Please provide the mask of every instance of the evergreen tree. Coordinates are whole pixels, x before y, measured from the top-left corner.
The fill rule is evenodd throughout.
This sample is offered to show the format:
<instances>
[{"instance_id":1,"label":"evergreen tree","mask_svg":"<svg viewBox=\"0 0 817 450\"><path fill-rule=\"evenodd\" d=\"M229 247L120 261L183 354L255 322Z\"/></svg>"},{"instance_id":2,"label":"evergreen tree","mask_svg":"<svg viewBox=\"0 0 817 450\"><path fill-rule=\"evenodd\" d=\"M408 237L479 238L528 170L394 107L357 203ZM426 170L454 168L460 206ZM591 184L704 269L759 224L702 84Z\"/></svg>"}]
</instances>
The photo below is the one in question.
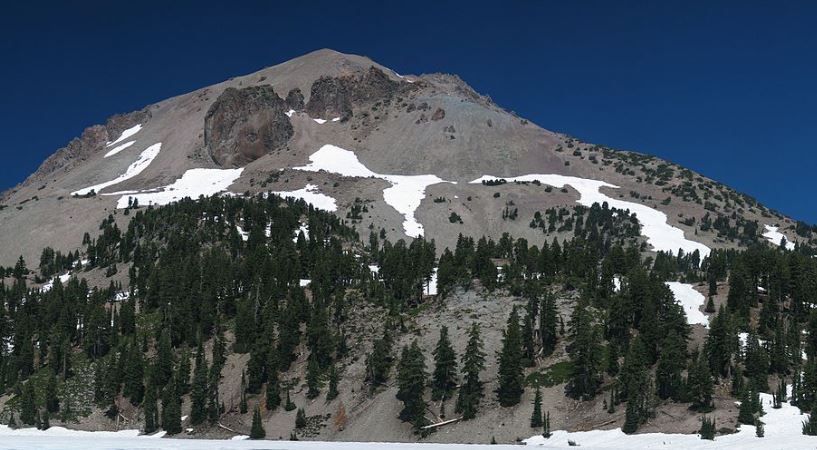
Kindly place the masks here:
<instances>
[{"instance_id":1,"label":"evergreen tree","mask_svg":"<svg viewBox=\"0 0 817 450\"><path fill-rule=\"evenodd\" d=\"M273 369L270 373L267 382L265 404L268 411L273 411L280 405L281 401L279 381L278 373L276 369Z\"/></svg>"},{"instance_id":2,"label":"evergreen tree","mask_svg":"<svg viewBox=\"0 0 817 450\"><path fill-rule=\"evenodd\" d=\"M144 427L144 433L149 434L156 431L158 423L158 411L156 389L150 381L146 389L143 405L144 419L145 424Z\"/></svg>"},{"instance_id":3,"label":"evergreen tree","mask_svg":"<svg viewBox=\"0 0 817 450\"><path fill-rule=\"evenodd\" d=\"M337 371L334 365L330 366L329 379L329 383L327 395L326 400L330 401L336 398L339 394L338 390L339 376Z\"/></svg>"},{"instance_id":4,"label":"evergreen tree","mask_svg":"<svg viewBox=\"0 0 817 450\"><path fill-rule=\"evenodd\" d=\"M203 423L207 416L206 408L208 396L208 366L204 356L203 346L199 343L194 371L192 388L191 389L191 425L198 425Z\"/></svg>"},{"instance_id":5,"label":"evergreen tree","mask_svg":"<svg viewBox=\"0 0 817 450\"><path fill-rule=\"evenodd\" d=\"M391 350L392 352L392 339L389 330L390 325L388 323L384 329L383 337L375 341L373 349L371 353L367 355L366 362L366 380L370 382L373 387L383 384L388 378L392 362Z\"/></svg>"},{"instance_id":6,"label":"evergreen tree","mask_svg":"<svg viewBox=\"0 0 817 450\"><path fill-rule=\"evenodd\" d=\"M523 390L522 344L519 326L519 316L516 308L514 308L509 316L506 329L503 335L502 349L498 356L498 379L499 385L496 391L499 404L504 407L508 407L519 403Z\"/></svg>"},{"instance_id":7,"label":"evergreen tree","mask_svg":"<svg viewBox=\"0 0 817 450\"><path fill-rule=\"evenodd\" d=\"M426 378L424 357L415 339L410 346L403 348L398 367L398 387L397 398L402 401L404 406L399 415L401 421L411 422L417 431L426 424L425 413L426 405L423 399Z\"/></svg>"},{"instance_id":8,"label":"evergreen tree","mask_svg":"<svg viewBox=\"0 0 817 450\"><path fill-rule=\"evenodd\" d=\"M316 356L310 356L307 368L306 378L308 389L306 394L307 398L312 399L316 398L320 393L320 381L319 383L320 370Z\"/></svg>"},{"instance_id":9,"label":"evergreen tree","mask_svg":"<svg viewBox=\"0 0 817 450\"><path fill-rule=\"evenodd\" d=\"M581 301L574 310L570 322L570 343L568 347L568 352L572 365L571 372L567 387L567 393L574 398L581 399L590 399L595 396L601 381L601 359L600 334L590 314L589 307L586 301Z\"/></svg>"},{"instance_id":10,"label":"evergreen tree","mask_svg":"<svg viewBox=\"0 0 817 450\"><path fill-rule=\"evenodd\" d=\"M537 428L543 426L542 405L542 395L541 390L537 385L537 387L533 404L533 410L530 423L532 428Z\"/></svg>"},{"instance_id":11,"label":"evergreen tree","mask_svg":"<svg viewBox=\"0 0 817 450\"><path fill-rule=\"evenodd\" d=\"M35 403L35 398L33 382L29 381L23 385L20 402L20 415L19 417L22 424L27 425L35 425L37 410Z\"/></svg>"},{"instance_id":12,"label":"evergreen tree","mask_svg":"<svg viewBox=\"0 0 817 450\"><path fill-rule=\"evenodd\" d=\"M307 421L305 411L303 408L298 408L296 415L295 428L300 429L305 428L307 424Z\"/></svg>"},{"instance_id":13,"label":"evergreen tree","mask_svg":"<svg viewBox=\"0 0 817 450\"><path fill-rule=\"evenodd\" d=\"M661 350L658 360L656 371L656 380L658 395L661 399L666 399L670 398L676 401L681 401L683 396L683 380L682 373L686 359L686 343L678 334L675 330L671 330L662 341Z\"/></svg>"},{"instance_id":14,"label":"evergreen tree","mask_svg":"<svg viewBox=\"0 0 817 450\"><path fill-rule=\"evenodd\" d=\"M713 392L713 382L708 363L705 359L705 355L701 354L697 360L695 360L689 371L687 383L687 392L692 403L692 408L699 411L708 412L713 408L712 398Z\"/></svg>"},{"instance_id":15,"label":"evergreen tree","mask_svg":"<svg viewBox=\"0 0 817 450\"><path fill-rule=\"evenodd\" d=\"M261 413L259 408L257 405L254 409L251 429L250 434L250 439L256 440L266 438L266 433L262 421Z\"/></svg>"},{"instance_id":16,"label":"evergreen tree","mask_svg":"<svg viewBox=\"0 0 817 450\"><path fill-rule=\"evenodd\" d=\"M540 311L540 316L539 327L543 356L548 356L552 354L555 349L557 342L556 328L557 318L557 313L554 296L548 292L544 297Z\"/></svg>"},{"instance_id":17,"label":"evergreen tree","mask_svg":"<svg viewBox=\"0 0 817 450\"><path fill-rule=\"evenodd\" d=\"M291 411L295 409L296 405L291 401L289 388L287 388L286 393L286 398L285 405L284 407L285 411Z\"/></svg>"},{"instance_id":18,"label":"evergreen tree","mask_svg":"<svg viewBox=\"0 0 817 450\"><path fill-rule=\"evenodd\" d=\"M714 440L715 434L715 420L708 417L704 416L701 421L701 427L699 432L701 439L710 440Z\"/></svg>"},{"instance_id":19,"label":"evergreen tree","mask_svg":"<svg viewBox=\"0 0 817 450\"><path fill-rule=\"evenodd\" d=\"M47 376L45 393L45 397L46 413L55 413L59 411L59 400L57 396L57 376L49 370Z\"/></svg>"},{"instance_id":20,"label":"evergreen tree","mask_svg":"<svg viewBox=\"0 0 817 450\"><path fill-rule=\"evenodd\" d=\"M481 382L479 376L485 365L485 355L481 338L478 324L473 323L469 331L469 339L464 353L462 357L462 367L464 383L460 386L459 395L457 400L456 411L462 413L463 420L469 420L475 417L478 407L479 402L483 395Z\"/></svg>"},{"instance_id":21,"label":"evergreen tree","mask_svg":"<svg viewBox=\"0 0 817 450\"><path fill-rule=\"evenodd\" d=\"M440 336L436 346L433 352L435 367L432 379L432 400L437 401L441 400L446 400L452 396L454 388L456 385L456 375L457 365L455 352L448 337L448 328L444 325L440 330Z\"/></svg>"},{"instance_id":22,"label":"evergreen tree","mask_svg":"<svg viewBox=\"0 0 817 450\"><path fill-rule=\"evenodd\" d=\"M168 382L164 389L162 401L162 410L161 414L162 420L162 428L170 435L181 433L182 429L181 424L181 400L176 391L176 382L171 378Z\"/></svg>"}]
</instances>

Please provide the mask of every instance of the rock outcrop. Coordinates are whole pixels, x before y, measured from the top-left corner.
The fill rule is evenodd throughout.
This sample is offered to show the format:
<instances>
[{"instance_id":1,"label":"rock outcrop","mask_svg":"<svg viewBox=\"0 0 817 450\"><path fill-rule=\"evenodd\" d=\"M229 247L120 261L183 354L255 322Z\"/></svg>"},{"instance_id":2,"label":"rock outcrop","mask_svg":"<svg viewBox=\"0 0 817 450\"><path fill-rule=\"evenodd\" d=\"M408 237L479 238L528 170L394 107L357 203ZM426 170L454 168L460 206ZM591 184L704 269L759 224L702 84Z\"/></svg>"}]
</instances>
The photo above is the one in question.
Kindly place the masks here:
<instances>
[{"instance_id":1,"label":"rock outcrop","mask_svg":"<svg viewBox=\"0 0 817 450\"><path fill-rule=\"evenodd\" d=\"M205 116L204 133L204 143L212 159L221 167L240 167L286 145L294 132L292 125L286 113L289 108L288 103L279 97L270 86L255 86L241 89L227 88L213 103Z\"/></svg>"},{"instance_id":2,"label":"rock outcrop","mask_svg":"<svg viewBox=\"0 0 817 450\"><path fill-rule=\"evenodd\" d=\"M363 75L350 75L339 77L332 77L324 76L317 79L311 87L310 99L306 106L307 113L314 118L331 118L340 117L342 121L351 118L354 105L355 106L388 98L398 93L415 89L411 83L406 83L393 80L380 69L373 66Z\"/></svg>"}]
</instances>

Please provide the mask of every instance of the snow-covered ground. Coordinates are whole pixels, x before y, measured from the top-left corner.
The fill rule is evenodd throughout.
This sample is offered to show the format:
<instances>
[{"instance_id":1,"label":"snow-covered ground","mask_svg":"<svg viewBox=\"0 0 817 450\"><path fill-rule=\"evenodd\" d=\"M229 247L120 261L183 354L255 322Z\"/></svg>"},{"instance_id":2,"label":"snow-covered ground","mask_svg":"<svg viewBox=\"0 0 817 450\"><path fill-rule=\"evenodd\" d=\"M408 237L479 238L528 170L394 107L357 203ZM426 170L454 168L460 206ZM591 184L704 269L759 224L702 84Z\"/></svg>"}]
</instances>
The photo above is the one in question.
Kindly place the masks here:
<instances>
[{"instance_id":1,"label":"snow-covered ground","mask_svg":"<svg viewBox=\"0 0 817 450\"><path fill-rule=\"evenodd\" d=\"M246 436L237 436L237 439L214 440L194 439L157 439L165 433L149 436L138 436L138 430L127 430L116 432L89 432L69 430L59 427L53 427L47 430L25 429L12 430L6 426L0 424L0 449L52 450L152 450L163 449L186 450L354 450L510 450L520 446L500 445L430 444L410 443L376 443L258 440L246 440Z\"/></svg>"},{"instance_id":2,"label":"snow-covered ground","mask_svg":"<svg viewBox=\"0 0 817 450\"><path fill-rule=\"evenodd\" d=\"M304 188L293 191L281 191L271 192L271 194L277 195L285 198L290 197L298 199L302 199L311 204L316 208L331 212L335 212L337 209L337 205L335 199L319 191L317 186L312 184L307 184Z\"/></svg>"},{"instance_id":3,"label":"snow-covered ground","mask_svg":"<svg viewBox=\"0 0 817 450\"><path fill-rule=\"evenodd\" d=\"M786 239L786 243L785 245L786 249L791 250L795 249L795 243L788 240L784 234L778 231L779 227L766 224L765 227L765 232L763 233L763 237L776 246L780 245L783 239Z\"/></svg>"},{"instance_id":4,"label":"snow-covered ground","mask_svg":"<svg viewBox=\"0 0 817 450\"><path fill-rule=\"evenodd\" d=\"M41 287L41 292L46 292L50 291L53 287L56 278L50 280ZM70 278L72 273L68 272L70 273L63 274L58 277L59 279L61 284L65 284Z\"/></svg>"},{"instance_id":5,"label":"snow-covered ground","mask_svg":"<svg viewBox=\"0 0 817 450\"><path fill-rule=\"evenodd\" d=\"M110 146L115 145L125 140L139 132L142 128L142 124L138 124L134 126L123 131L119 138L118 137L115 141L109 142L105 145Z\"/></svg>"},{"instance_id":6,"label":"snow-covered ground","mask_svg":"<svg viewBox=\"0 0 817 450\"><path fill-rule=\"evenodd\" d=\"M104 156L104 158L106 158L112 156L133 145L136 141L129 141L114 148L107 152Z\"/></svg>"},{"instance_id":7,"label":"snow-covered ground","mask_svg":"<svg viewBox=\"0 0 817 450\"><path fill-rule=\"evenodd\" d=\"M433 270L430 281L426 284L426 290L425 295L438 295L437 280L437 270L436 266Z\"/></svg>"},{"instance_id":8,"label":"snow-covered ground","mask_svg":"<svg viewBox=\"0 0 817 450\"><path fill-rule=\"evenodd\" d=\"M765 437L757 438L755 426L741 425L739 432L729 435L717 436L714 441L703 440L697 435L653 433L626 435L620 429L577 432L556 431L548 440L538 435L526 440L526 445L542 445L554 448L565 448L570 446L568 441L572 441L583 448L602 449L711 449L767 450L772 449L788 450L813 449L817 448L817 437L802 435L802 422L808 419L808 414L801 414L797 407L784 403L780 409L772 409L772 395L760 393L765 415L760 418L764 424ZM708 415L716 420L716 428L720 428L722 423L718 421L718 410Z\"/></svg>"},{"instance_id":9,"label":"snow-covered ground","mask_svg":"<svg viewBox=\"0 0 817 450\"><path fill-rule=\"evenodd\" d=\"M404 216L403 228L407 236L418 237L423 234L423 227L416 219L414 215L425 195L425 189L430 185L447 182L434 175L399 175L379 174L372 171L360 162L354 152L332 145L325 145L310 156L310 162L307 166L295 167L294 170L300 170L316 172L323 170L327 172L339 174L345 176L366 178L371 177L382 179L390 183L391 187L385 189L383 193L384 201Z\"/></svg>"},{"instance_id":10,"label":"snow-covered ground","mask_svg":"<svg viewBox=\"0 0 817 450\"><path fill-rule=\"evenodd\" d=\"M118 192L104 195L122 195L117 203L117 208L127 208L130 198L138 200L139 205L145 206L150 205L165 205L186 197L195 199L202 195L209 196L226 190L241 174L244 168L230 169L217 169L198 168L187 170L180 179L169 185L157 188L138 191L130 191Z\"/></svg>"},{"instance_id":11,"label":"snow-covered ground","mask_svg":"<svg viewBox=\"0 0 817 450\"><path fill-rule=\"evenodd\" d=\"M701 311L701 307L705 304L706 299L705 296L693 288L691 284L676 282L666 282L667 285L673 293L674 297L682 306L686 315L688 324L699 324L708 328L709 320L707 316Z\"/></svg>"},{"instance_id":12,"label":"snow-covered ground","mask_svg":"<svg viewBox=\"0 0 817 450\"><path fill-rule=\"evenodd\" d=\"M71 195L77 195L81 196L86 195L93 190L97 193L104 188L123 182L136 176L146 169L159 153L161 148L161 142L150 146L141 153L135 162L130 165L123 174L110 181L87 187L71 193Z\"/></svg>"},{"instance_id":13,"label":"snow-covered ground","mask_svg":"<svg viewBox=\"0 0 817 450\"><path fill-rule=\"evenodd\" d=\"M552 174L529 174L516 177L500 177L485 175L471 182L473 184L479 184L483 182L503 178L509 182L531 182L536 181L559 188L569 185L579 192L579 198L578 203L589 207L596 203L602 204L606 202L610 207L625 210L635 213L642 227L641 231L655 251L663 251L677 253L680 248L686 253L691 253L698 250L702 259L710 253L710 249L702 244L685 238L683 230L679 228L669 225L666 214L662 212L639 203L629 202L608 196L600 191L601 187L618 188L618 186L598 180Z\"/></svg>"}]
</instances>

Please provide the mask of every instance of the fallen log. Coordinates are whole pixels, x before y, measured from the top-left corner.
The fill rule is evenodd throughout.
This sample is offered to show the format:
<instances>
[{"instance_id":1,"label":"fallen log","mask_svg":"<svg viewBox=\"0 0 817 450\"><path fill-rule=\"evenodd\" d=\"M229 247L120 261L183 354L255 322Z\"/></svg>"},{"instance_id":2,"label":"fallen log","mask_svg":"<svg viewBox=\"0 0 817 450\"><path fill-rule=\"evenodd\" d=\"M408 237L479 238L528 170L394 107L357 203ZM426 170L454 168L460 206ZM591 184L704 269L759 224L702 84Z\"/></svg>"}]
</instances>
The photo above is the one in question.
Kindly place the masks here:
<instances>
[{"instance_id":1,"label":"fallen log","mask_svg":"<svg viewBox=\"0 0 817 450\"><path fill-rule=\"evenodd\" d=\"M424 426L420 429L426 430L444 426L450 424L455 423L461 420L461 418L457 418L448 420L440 422L439 422Z\"/></svg>"}]
</instances>

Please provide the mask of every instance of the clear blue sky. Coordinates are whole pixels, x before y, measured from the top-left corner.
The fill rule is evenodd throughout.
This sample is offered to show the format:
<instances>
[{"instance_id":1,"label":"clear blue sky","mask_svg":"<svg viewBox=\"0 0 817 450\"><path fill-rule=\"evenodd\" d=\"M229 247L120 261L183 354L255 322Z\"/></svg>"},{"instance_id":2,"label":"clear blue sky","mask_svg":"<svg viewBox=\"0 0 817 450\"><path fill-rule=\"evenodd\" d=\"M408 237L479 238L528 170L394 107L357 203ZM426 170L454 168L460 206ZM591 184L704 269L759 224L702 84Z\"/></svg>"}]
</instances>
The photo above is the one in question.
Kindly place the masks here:
<instances>
[{"instance_id":1,"label":"clear blue sky","mask_svg":"<svg viewBox=\"0 0 817 450\"><path fill-rule=\"evenodd\" d=\"M694 169L758 198L769 206L808 222L817 223L817 33L817 2L710 1L578 2L369 2L234 2L228 7L204 1L107 1L71 2L6 2L0 18L0 85L4 90L0 104L0 189L11 187L37 168L40 162L83 130L117 112L128 112L159 100L265 67L322 47L365 55L401 73L448 72L457 74L499 104L548 129L568 133L586 141L658 155Z\"/></svg>"}]
</instances>

